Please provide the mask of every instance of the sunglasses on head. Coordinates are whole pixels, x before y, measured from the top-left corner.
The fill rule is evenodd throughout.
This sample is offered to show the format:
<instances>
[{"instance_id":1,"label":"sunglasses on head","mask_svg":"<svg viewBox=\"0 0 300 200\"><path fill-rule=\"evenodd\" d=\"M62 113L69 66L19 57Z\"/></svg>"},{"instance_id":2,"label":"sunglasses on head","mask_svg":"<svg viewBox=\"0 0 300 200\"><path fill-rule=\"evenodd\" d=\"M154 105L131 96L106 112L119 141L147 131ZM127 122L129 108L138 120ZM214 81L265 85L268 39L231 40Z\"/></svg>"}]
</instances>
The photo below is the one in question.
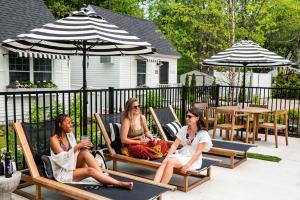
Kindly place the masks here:
<instances>
[{"instance_id":1,"label":"sunglasses on head","mask_svg":"<svg viewBox=\"0 0 300 200\"><path fill-rule=\"evenodd\" d=\"M140 108L140 105L136 105L138 106L134 106L131 108L136 109Z\"/></svg>"},{"instance_id":2,"label":"sunglasses on head","mask_svg":"<svg viewBox=\"0 0 300 200\"><path fill-rule=\"evenodd\" d=\"M102 186L98 185L87 185L89 186L85 186L84 188L90 190L97 190Z\"/></svg>"}]
</instances>

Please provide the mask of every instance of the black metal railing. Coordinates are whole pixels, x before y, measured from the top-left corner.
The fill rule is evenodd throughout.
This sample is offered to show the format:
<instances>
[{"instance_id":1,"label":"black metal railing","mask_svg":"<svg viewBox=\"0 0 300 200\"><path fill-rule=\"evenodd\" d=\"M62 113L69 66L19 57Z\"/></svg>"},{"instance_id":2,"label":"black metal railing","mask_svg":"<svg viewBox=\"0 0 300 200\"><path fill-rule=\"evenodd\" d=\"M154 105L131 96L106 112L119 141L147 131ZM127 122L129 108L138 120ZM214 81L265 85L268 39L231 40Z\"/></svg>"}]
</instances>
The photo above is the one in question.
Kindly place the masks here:
<instances>
[{"instance_id":1,"label":"black metal railing","mask_svg":"<svg viewBox=\"0 0 300 200\"><path fill-rule=\"evenodd\" d=\"M155 131L155 126L149 111L149 107L166 107L171 104L176 112L180 120L184 123L186 110L193 105L194 102L208 102L210 107L214 107L228 105L242 105L242 93L245 92L246 96L245 106L253 104L267 105L269 109L287 109L289 112L289 136L300 136L300 109L300 89L247 87L243 91L243 87L233 86L218 86L180 87L135 88L126 88L116 89L111 87L107 89L87 90L88 104L88 124L87 133L83 133L82 120L82 99L83 95L81 90L62 90L40 91L30 91L0 92L0 150L14 152L16 163L23 162L22 153L15 133L12 124L17 121L32 123L36 123L54 120L58 114L67 114L71 116L76 138L84 134L89 136L97 148L103 148L105 144L101 134L93 116L93 113L97 112L101 114L108 113L119 112L123 111L125 102L131 97L135 97L139 100L142 111L148 120L150 129Z\"/></svg>"}]
</instances>

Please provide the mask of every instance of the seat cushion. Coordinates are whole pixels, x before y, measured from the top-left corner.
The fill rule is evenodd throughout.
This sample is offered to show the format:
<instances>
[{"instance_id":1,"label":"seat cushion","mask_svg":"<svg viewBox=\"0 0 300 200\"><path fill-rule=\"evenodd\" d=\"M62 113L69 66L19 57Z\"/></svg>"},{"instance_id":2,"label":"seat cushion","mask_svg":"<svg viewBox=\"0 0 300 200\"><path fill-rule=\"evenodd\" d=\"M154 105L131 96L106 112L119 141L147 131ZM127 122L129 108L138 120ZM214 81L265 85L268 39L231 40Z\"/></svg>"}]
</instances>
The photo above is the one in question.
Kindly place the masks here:
<instances>
[{"instance_id":1,"label":"seat cushion","mask_svg":"<svg viewBox=\"0 0 300 200\"><path fill-rule=\"evenodd\" d=\"M53 174L52 164L51 163L50 156L44 155L42 155L41 158L43 166L41 167L42 171L42 176L43 176L50 179L55 180Z\"/></svg>"},{"instance_id":2,"label":"seat cushion","mask_svg":"<svg viewBox=\"0 0 300 200\"><path fill-rule=\"evenodd\" d=\"M176 140L176 136L179 131L180 130L182 126L176 121L173 121L173 122L166 124L163 126L164 132L165 132L168 139L169 140L175 141Z\"/></svg>"},{"instance_id":3,"label":"seat cushion","mask_svg":"<svg viewBox=\"0 0 300 200\"><path fill-rule=\"evenodd\" d=\"M111 145L115 150L118 154L119 153L121 152L121 147L122 145L120 137L120 132L121 124L119 123L111 123L109 124L110 130L110 138L112 143L111 144Z\"/></svg>"}]
</instances>

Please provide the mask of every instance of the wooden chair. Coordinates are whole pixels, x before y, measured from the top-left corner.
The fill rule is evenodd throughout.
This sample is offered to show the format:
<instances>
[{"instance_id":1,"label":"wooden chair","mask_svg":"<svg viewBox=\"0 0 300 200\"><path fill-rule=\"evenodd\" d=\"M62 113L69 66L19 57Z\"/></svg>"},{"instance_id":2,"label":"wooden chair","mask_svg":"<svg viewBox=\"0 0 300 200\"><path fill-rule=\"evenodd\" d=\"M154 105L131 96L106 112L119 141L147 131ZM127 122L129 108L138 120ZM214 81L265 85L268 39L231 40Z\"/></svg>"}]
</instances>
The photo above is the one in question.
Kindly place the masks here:
<instances>
[{"instance_id":1,"label":"wooden chair","mask_svg":"<svg viewBox=\"0 0 300 200\"><path fill-rule=\"evenodd\" d=\"M95 115L97 124L100 128L102 134L105 140L106 145L110 154L110 157L113 161L113 170L117 170L117 162L124 162L129 164L138 165L144 167L155 169L159 168L164 158L159 159L151 161L127 156L123 155L118 152L113 148L112 143L110 136L110 130L109 123L120 123L121 113L107 114L100 115L96 112ZM181 174L180 169L174 169L174 174L176 174L183 177L183 185L179 185L174 183L170 183L178 187L176 188L185 192L209 180L211 176L211 166L219 162L219 160L213 159L203 159L202 165L200 169L196 170L189 171L185 174ZM193 177L197 179L193 182L189 183L188 178Z\"/></svg>"},{"instance_id":2,"label":"wooden chair","mask_svg":"<svg viewBox=\"0 0 300 200\"><path fill-rule=\"evenodd\" d=\"M258 126L265 129L265 141L267 141L268 130L271 129L275 130L274 131L275 141L275 145L277 149L278 147L278 130L284 130L285 135L286 145L288 145L288 117L287 110L277 110L273 112L272 111L273 118L273 122L268 122L268 118L266 118L265 122L264 122ZM283 116L283 124L279 124L278 121L278 120L280 116Z\"/></svg>"},{"instance_id":3,"label":"wooden chair","mask_svg":"<svg viewBox=\"0 0 300 200\"><path fill-rule=\"evenodd\" d=\"M209 107L208 103L204 103L196 102L193 106L198 108L204 111L203 114L205 121L206 130L208 131L209 127L209 123L212 122L214 122L214 117L209 117L211 116L211 112L214 108L213 107Z\"/></svg>"},{"instance_id":4,"label":"wooden chair","mask_svg":"<svg viewBox=\"0 0 300 200\"><path fill-rule=\"evenodd\" d=\"M41 193L42 187L52 190L73 199L88 200L110 199L114 199L121 195L126 199L139 199L145 195L145 191L146 189L148 198L159 198L165 192L171 190L175 190L174 186L163 184L157 184L152 181L126 174L109 170L106 170L110 175L117 179L121 179L134 182L134 187L145 188L145 190L141 190L138 193L134 190L130 191L119 188L113 188L103 187L99 190L91 190L87 191L84 187L87 185L77 184L64 184L42 176L43 166L38 161L40 155L45 153L45 150L49 151L49 139L48 137L51 133L52 127L35 124L31 124L27 127L18 122L14 124L14 128L19 138L30 174L32 176L22 174L22 180L25 181L30 182L36 185L35 196L20 190L15 192L30 199L35 199L39 200L43 198Z\"/></svg>"},{"instance_id":5,"label":"wooden chair","mask_svg":"<svg viewBox=\"0 0 300 200\"><path fill-rule=\"evenodd\" d=\"M233 134L234 130L237 130L246 129L246 143L248 143L249 131L249 116L246 114L241 114L235 111L237 110L233 109L230 109L216 108L215 114L214 127L213 134L213 138L215 138L217 128L226 130L226 139L233 140ZM237 123L237 118L241 118L242 117L246 117L246 122L245 124L241 124ZM219 115L225 115L225 123L218 123L218 119Z\"/></svg>"},{"instance_id":6,"label":"wooden chair","mask_svg":"<svg viewBox=\"0 0 300 200\"><path fill-rule=\"evenodd\" d=\"M215 165L230 168L234 168L240 164L247 160L247 152L251 147L255 147L256 145L245 144L236 142L219 140L215 139L212 139L213 147L209 150L211 151L203 153L205 157L211 157L218 158L222 160L222 162L219 162ZM160 136L165 140L169 142L174 142L169 139L167 132L163 128L165 125L174 121L180 123L178 119L172 106L164 108L154 108L150 107L150 112L152 115L159 132ZM222 158L229 158L229 162L228 160Z\"/></svg>"}]
</instances>

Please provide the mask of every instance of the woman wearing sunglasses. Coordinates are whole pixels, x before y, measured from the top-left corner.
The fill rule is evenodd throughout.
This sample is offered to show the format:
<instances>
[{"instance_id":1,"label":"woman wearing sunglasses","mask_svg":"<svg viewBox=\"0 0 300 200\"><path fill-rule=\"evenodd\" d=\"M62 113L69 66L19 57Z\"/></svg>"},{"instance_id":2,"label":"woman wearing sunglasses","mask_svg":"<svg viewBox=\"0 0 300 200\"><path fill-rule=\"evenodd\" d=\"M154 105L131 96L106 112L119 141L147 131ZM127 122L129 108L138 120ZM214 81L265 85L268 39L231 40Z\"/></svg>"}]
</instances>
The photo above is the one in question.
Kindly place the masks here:
<instances>
[{"instance_id":1,"label":"woman wearing sunglasses","mask_svg":"<svg viewBox=\"0 0 300 200\"><path fill-rule=\"evenodd\" d=\"M182 127L178 133L175 141L170 148L167 155L162 164L157 171L155 176L154 181L160 183L168 183L172 177L174 168L179 168L182 173L185 173L189 170L197 169L201 168L202 162L202 152L208 151L212 146L211 138L208 133L205 129L205 124L200 109L193 107L186 112L186 118L187 126ZM176 152L177 149L180 144L182 144L182 148Z\"/></svg>"},{"instance_id":2,"label":"woman wearing sunglasses","mask_svg":"<svg viewBox=\"0 0 300 200\"><path fill-rule=\"evenodd\" d=\"M147 159L154 159L159 158L163 156L167 153L168 147L167 142L159 139L155 139L152 134L148 129L147 122L144 115L141 114L139 103L136 98L130 98L126 103L122 118L121 130L120 134L122 145L121 150L122 154L140 158Z\"/></svg>"},{"instance_id":3,"label":"woman wearing sunglasses","mask_svg":"<svg viewBox=\"0 0 300 200\"><path fill-rule=\"evenodd\" d=\"M55 121L55 133L51 136L50 141L50 148L52 165L53 169L53 174L55 179L60 182L78 182L84 179L91 177L104 185L112 185L132 190L133 182L122 182L104 174L101 169L97 164L95 159L89 151L88 149L93 145L89 140L82 140L77 144L76 140L72 131L72 127L71 118L67 115L59 115Z\"/></svg>"}]
</instances>

